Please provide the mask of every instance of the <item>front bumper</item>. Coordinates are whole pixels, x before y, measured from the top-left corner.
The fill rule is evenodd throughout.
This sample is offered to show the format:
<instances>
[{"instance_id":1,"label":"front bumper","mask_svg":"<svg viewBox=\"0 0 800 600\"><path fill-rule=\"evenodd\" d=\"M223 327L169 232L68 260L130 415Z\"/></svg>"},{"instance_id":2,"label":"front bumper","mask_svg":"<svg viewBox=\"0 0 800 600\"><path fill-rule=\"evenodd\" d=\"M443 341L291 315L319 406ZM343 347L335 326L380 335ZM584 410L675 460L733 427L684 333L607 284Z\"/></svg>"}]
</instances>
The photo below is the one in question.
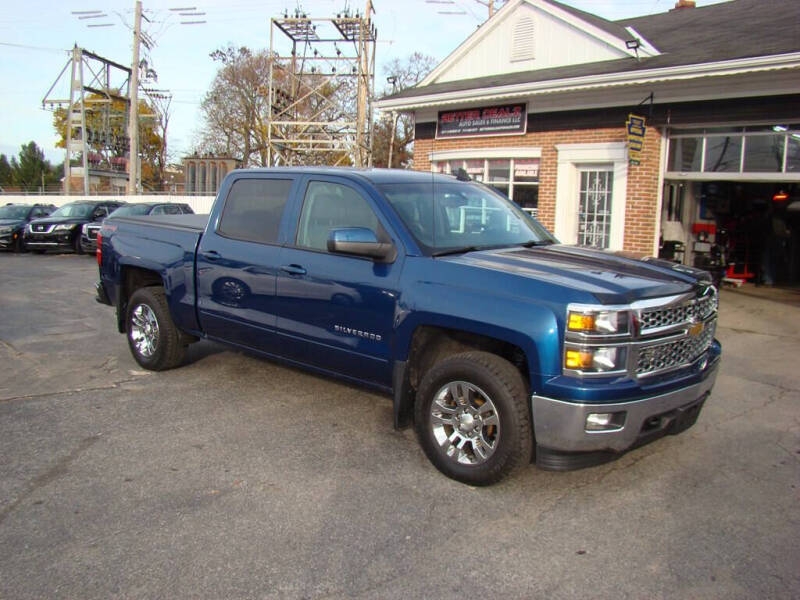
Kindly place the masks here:
<instances>
[{"instance_id":1,"label":"front bumper","mask_svg":"<svg viewBox=\"0 0 800 600\"><path fill-rule=\"evenodd\" d=\"M620 453L668 433L677 433L689 427L695 422L703 403L713 388L719 368L719 358L717 355L702 371L700 380L693 384L664 394L616 403L590 404L566 401L534 395L532 399L532 411L536 441L547 464L539 465L547 468L570 468L587 465L579 464L570 467L569 453ZM602 431L586 431L587 416L592 413L624 413L624 421L614 429Z\"/></svg>"},{"instance_id":2,"label":"front bumper","mask_svg":"<svg viewBox=\"0 0 800 600\"><path fill-rule=\"evenodd\" d=\"M15 232L0 233L0 248L9 248L13 247L19 237L21 237L21 233L18 231L13 231Z\"/></svg>"},{"instance_id":3,"label":"front bumper","mask_svg":"<svg viewBox=\"0 0 800 600\"><path fill-rule=\"evenodd\" d=\"M82 234L80 238L80 244L84 252L88 253L92 253L96 252L97 248L97 242L96 238L91 238Z\"/></svg>"},{"instance_id":4,"label":"front bumper","mask_svg":"<svg viewBox=\"0 0 800 600\"><path fill-rule=\"evenodd\" d=\"M73 248L73 243L74 233L69 231L55 233L55 232L43 234L39 233L29 233L24 237L27 248L48 250L49 249L69 249Z\"/></svg>"}]
</instances>

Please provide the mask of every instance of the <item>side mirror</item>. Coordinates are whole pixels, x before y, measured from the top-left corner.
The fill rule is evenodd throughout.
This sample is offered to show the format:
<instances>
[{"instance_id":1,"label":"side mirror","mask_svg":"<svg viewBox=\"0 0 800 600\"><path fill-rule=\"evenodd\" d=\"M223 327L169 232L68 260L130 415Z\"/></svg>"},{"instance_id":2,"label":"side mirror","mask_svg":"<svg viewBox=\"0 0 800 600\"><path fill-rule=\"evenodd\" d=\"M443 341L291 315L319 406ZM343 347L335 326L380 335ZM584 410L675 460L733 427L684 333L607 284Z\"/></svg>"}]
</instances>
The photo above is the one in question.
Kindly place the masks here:
<instances>
[{"instance_id":1,"label":"side mirror","mask_svg":"<svg viewBox=\"0 0 800 600\"><path fill-rule=\"evenodd\" d=\"M327 243L327 248L329 252L370 258L382 262L393 262L396 257L396 249L391 242L379 242L375 233L368 228L354 227L331 230Z\"/></svg>"}]
</instances>

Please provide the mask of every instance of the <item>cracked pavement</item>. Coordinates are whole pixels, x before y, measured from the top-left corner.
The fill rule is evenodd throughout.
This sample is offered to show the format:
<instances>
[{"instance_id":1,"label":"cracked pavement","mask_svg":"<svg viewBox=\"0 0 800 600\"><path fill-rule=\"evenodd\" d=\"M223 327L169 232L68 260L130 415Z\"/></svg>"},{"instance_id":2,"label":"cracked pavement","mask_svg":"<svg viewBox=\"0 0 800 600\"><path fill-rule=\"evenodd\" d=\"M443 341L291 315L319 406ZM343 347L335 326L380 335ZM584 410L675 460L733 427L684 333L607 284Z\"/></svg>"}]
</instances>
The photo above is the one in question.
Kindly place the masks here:
<instances>
[{"instance_id":1,"label":"cracked pavement","mask_svg":"<svg viewBox=\"0 0 800 600\"><path fill-rule=\"evenodd\" d=\"M531 466L497 487L475 489L443 478L426 460L411 431L393 432L390 399L206 342L191 347L185 367L159 374L142 371L130 356L124 337L116 333L113 310L93 301L96 267L91 258L71 255L4 255L0 255L0 466L0 598L405 598L413 597L608 598L797 598L800 594L800 382L794 360L800 345L800 308L724 291L718 331L725 352L717 385L696 426L681 435L665 438L599 467L567 473L548 473Z\"/></svg>"}]
</instances>

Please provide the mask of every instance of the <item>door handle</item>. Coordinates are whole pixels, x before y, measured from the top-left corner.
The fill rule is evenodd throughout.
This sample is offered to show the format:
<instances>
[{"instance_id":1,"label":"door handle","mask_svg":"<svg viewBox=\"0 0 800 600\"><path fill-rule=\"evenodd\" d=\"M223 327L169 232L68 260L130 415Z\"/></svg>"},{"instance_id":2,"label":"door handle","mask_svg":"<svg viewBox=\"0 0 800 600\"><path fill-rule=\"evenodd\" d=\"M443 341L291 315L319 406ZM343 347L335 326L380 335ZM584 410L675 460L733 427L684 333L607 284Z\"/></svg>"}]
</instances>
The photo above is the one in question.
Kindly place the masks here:
<instances>
[{"instance_id":1,"label":"door handle","mask_svg":"<svg viewBox=\"0 0 800 600\"><path fill-rule=\"evenodd\" d=\"M210 261L215 261L221 259L222 257L220 253L214 250L209 250L201 253L203 257Z\"/></svg>"},{"instance_id":2,"label":"door handle","mask_svg":"<svg viewBox=\"0 0 800 600\"><path fill-rule=\"evenodd\" d=\"M306 275L306 269L299 265L292 264L290 265L284 265L280 267L281 270L291 275Z\"/></svg>"}]
</instances>

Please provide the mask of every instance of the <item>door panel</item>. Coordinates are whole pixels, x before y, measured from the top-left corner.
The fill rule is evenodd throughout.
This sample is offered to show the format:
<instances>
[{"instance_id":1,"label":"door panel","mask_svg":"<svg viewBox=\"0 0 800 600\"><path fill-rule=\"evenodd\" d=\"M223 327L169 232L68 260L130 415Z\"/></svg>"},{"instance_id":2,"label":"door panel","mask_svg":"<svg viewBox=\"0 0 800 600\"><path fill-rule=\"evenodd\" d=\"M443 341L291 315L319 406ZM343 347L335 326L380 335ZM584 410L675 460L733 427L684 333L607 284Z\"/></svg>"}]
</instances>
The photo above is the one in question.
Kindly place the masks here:
<instances>
[{"instance_id":1,"label":"door panel","mask_svg":"<svg viewBox=\"0 0 800 600\"><path fill-rule=\"evenodd\" d=\"M281 338L282 352L294 359L363 380L386 385L391 385L390 348L397 297L397 283L402 263L401 256L392 264L374 262L363 258L331 254L326 251L326 242L331 228L366 227L373 229L379 238L388 239L389 235L366 198L354 187L328 181L312 181L308 185L298 226L297 246L282 249L277 277L277 330Z\"/></svg>"},{"instance_id":2,"label":"door panel","mask_svg":"<svg viewBox=\"0 0 800 600\"><path fill-rule=\"evenodd\" d=\"M227 197L217 228L212 231L211 225L201 240L197 255L198 312L202 329L211 337L268 352L275 352L275 309L276 271L280 255L279 234L283 213L294 181L290 178L274 179L244 178L234 183Z\"/></svg>"}]
</instances>

